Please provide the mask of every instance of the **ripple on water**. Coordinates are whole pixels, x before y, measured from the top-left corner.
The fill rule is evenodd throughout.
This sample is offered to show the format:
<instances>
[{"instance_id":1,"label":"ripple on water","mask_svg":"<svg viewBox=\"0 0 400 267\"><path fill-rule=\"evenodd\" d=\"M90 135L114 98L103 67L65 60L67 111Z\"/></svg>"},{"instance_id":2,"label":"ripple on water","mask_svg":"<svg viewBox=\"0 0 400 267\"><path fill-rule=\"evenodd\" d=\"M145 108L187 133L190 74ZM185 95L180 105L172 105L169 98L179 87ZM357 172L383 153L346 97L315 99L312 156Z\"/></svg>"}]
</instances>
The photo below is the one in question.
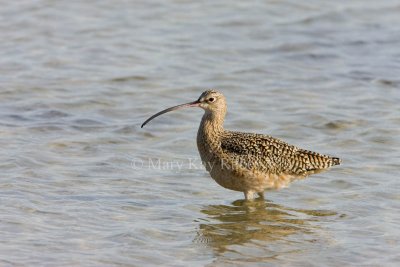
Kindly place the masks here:
<instances>
[{"instance_id":1,"label":"ripple on water","mask_svg":"<svg viewBox=\"0 0 400 267\"><path fill-rule=\"evenodd\" d=\"M378 79L374 80L375 83L389 87L400 88L400 80L396 80L382 79Z\"/></svg>"},{"instance_id":2,"label":"ripple on water","mask_svg":"<svg viewBox=\"0 0 400 267\"><path fill-rule=\"evenodd\" d=\"M71 115L63 111L57 110L49 110L47 111L46 111L39 113L36 117L44 119L57 119L64 118L69 116Z\"/></svg>"},{"instance_id":3,"label":"ripple on water","mask_svg":"<svg viewBox=\"0 0 400 267\"><path fill-rule=\"evenodd\" d=\"M121 82L138 81L144 81L148 80L148 77L139 75L132 75L134 76L119 77L111 79L112 82Z\"/></svg>"},{"instance_id":4,"label":"ripple on water","mask_svg":"<svg viewBox=\"0 0 400 267\"><path fill-rule=\"evenodd\" d=\"M105 129L106 129L107 126L102 122L97 120L91 119L77 119L73 121L70 127L73 129L83 132L91 133L96 132L100 132Z\"/></svg>"},{"instance_id":5,"label":"ripple on water","mask_svg":"<svg viewBox=\"0 0 400 267\"><path fill-rule=\"evenodd\" d=\"M355 127L359 127L365 125L366 125L366 121L360 120L347 121L343 120L337 120L326 123L324 126L326 129L335 130L345 130L349 128Z\"/></svg>"}]
</instances>

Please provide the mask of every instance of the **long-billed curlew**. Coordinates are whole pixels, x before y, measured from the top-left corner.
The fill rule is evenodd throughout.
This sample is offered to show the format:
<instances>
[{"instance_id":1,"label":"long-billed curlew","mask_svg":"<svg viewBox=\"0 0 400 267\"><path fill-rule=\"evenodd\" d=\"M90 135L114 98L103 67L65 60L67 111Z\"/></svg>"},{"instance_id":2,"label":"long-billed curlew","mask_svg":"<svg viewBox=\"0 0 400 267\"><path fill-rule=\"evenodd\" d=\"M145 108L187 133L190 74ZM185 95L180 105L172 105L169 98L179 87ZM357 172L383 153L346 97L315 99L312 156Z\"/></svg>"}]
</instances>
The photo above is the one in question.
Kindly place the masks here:
<instances>
[{"instance_id":1,"label":"long-billed curlew","mask_svg":"<svg viewBox=\"0 0 400 267\"><path fill-rule=\"evenodd\" d=\"M205 110L197 133L197 144L201 159L213 179L220 185L228 189L244 192L246 200L253 199L255 192L262 198L266 189L277 189L285 187L294 180L304 178L308 175L322 171L332 166L340 164L340 159L301 149L277 139L267 135L260 134L236 132L224 130L223 124L227 109L225 97L220 92L213 90L207 90L201 94L198 100L166 109L152 116L143 123L141 127L145 126L149 121L164 113L187 107L199 107Z\"/></svg>"}]
</instances>

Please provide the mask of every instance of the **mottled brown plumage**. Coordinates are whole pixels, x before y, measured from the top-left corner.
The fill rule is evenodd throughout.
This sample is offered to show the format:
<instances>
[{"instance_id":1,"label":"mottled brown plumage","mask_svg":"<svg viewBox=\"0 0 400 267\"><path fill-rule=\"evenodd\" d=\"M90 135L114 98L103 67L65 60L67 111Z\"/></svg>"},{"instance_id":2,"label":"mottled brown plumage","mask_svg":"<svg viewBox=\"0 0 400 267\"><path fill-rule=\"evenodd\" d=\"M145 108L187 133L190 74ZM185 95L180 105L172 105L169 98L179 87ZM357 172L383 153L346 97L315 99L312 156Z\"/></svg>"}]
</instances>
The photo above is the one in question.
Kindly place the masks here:
<instances>
[{"instance_id":1,"label":"mottled brown plumage","mask_svg":"<svg viewBox=\"0 0 400 267\"><path fill-rule=\"evenodd\" d=\"M205 111L197 135L197 145L202 160L207 170L215 181L222 186L232 190L244 192L246 199L252 199L255 192L262 197L265 189L278 189L286 186L294 180L304 178L308 175L322 171L334 165L340 164L340 159L301 149L270 136L260 134L236 132L224 130L223 124L226 113L226 100L222 94L214 90L209 90L202 93L197 101L170 108L155 114L142 124L142 127L152 119L166 112L186 107L202 107Z\"/></svg>"}]
</instances>

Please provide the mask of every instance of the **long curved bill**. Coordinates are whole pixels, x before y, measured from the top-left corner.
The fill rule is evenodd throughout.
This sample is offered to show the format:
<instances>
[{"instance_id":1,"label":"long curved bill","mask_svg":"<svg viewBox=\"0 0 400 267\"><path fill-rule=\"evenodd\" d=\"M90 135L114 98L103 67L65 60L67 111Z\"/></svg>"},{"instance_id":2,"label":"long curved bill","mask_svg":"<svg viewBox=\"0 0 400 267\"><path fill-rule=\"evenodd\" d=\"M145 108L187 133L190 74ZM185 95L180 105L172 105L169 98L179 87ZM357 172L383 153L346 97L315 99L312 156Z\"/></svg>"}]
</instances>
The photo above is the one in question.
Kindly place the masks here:
<instances>
[{"instance_id":1,"label":"long curved bill","mask_svg":"<svg viewBox=\"0 0 400 267\"><path fill-rule=\"evenodd\" d=\"M149 122L155 118L165 113L180 109L190 107L197 107L201 104L200 103L197 99L196 101L184 104L183 104L168 108L155 114L146 120L141 126L142 129L148 122Z\"/></svg>"}]
</instances>

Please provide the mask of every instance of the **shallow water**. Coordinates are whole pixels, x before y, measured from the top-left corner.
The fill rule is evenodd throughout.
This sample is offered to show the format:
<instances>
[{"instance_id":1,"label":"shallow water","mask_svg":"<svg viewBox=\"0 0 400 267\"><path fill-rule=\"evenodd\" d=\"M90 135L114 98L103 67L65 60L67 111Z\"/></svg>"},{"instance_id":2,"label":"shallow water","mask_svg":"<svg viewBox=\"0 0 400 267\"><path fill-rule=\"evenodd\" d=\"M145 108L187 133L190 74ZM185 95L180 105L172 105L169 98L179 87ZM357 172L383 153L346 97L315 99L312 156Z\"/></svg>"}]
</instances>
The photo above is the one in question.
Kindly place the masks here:
<instances>
[{"instance_id":1,"label":"shallow water","mask_svg":"<svg viewBox=\"0 0 400 267\"><path fill-rule=\"evenodd\" d=\"M400 21L398 1L327 1L264 1L236 3L221 1L206 4L195 1L138 1L96 2L12 1L4 2L0 11L0 87L0 266L7 266L369 266L396 266L400 260L400 181L398 175L400 164ZM301 147L342 158L344 164L278 191L267 192L266 199L244 204L242 194L218 187L200 164L194 137L203 111L194 109L164 115L140 130L140 124L149 116L165 107L195 100L205 88L216 88L226 95L229 102L225 128L269 134Z\"/></svg>"}]
</instances>

